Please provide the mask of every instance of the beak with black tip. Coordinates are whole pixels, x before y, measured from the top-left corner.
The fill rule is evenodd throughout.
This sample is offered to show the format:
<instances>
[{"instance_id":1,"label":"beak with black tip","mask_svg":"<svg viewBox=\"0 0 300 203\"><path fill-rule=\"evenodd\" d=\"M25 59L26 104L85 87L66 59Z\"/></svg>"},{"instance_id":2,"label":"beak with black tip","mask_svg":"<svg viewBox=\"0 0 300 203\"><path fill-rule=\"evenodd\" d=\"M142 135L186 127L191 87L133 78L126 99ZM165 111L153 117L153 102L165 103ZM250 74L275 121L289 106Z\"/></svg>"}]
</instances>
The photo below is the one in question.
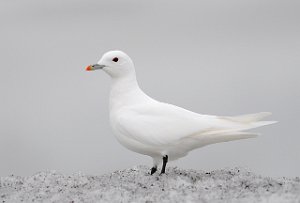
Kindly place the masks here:
<instances>
[{"instance_id":1,"label":"beak with black tip","mask_svg":"<svg viewBox=\"0 0 300 203\"><path fill-rule=\"evenodd\" d=\"M105 66L106 65L93 64L95 65L90 65L86 67L86 71L91 71L104 68Z\"/></svg>"}]
</instances>

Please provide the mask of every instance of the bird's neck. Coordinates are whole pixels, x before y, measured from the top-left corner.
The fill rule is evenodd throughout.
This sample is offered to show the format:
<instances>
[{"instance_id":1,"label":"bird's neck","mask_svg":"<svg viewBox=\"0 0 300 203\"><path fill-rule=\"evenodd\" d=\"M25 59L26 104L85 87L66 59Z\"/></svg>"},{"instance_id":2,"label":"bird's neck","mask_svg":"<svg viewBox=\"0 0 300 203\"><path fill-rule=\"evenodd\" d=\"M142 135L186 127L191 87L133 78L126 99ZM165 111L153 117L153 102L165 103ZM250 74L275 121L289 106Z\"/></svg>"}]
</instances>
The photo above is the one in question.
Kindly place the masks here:
<instances>
[{"instance_id":1,"label":"bird's neck","mask_svg":"<svg viewBox=\"0 0 300 203\"><path fill-rule=\"evenodd\" d=\"M110 107L110 111L118 110L123 107L127 107L133 105L143 102L147 97L143 91L140 88L136 79L136 75L134 74L130 74L132 75L127 75L123 77L116 78L112 78L112 81L110 93L110 99L109 103Z\"/></svg>"}]
</instances>

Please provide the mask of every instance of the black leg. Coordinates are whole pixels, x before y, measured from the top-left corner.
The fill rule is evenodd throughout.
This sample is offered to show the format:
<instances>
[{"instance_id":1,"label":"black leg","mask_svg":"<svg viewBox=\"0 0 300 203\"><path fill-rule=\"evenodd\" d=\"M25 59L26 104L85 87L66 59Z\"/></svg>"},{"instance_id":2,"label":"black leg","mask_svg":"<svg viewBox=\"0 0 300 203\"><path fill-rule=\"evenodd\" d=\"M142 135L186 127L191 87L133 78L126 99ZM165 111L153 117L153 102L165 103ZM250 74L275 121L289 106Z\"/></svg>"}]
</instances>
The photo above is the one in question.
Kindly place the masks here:
<instances>
[{"instance_id":1,"label":"black leg","mask_svg":"<svg viewBox=\"0 0 300 203\"><path fill-rule=\"evenodd\" d=\"M157 170L157 166L153 166L151 169L151 175L153 175Z\"/></svg>"},{"instance_id":2,"label":"black leg","mask_svg":"<svg viewBox=\"0 0 300 203\"><path fill-rule=\"evenodd\" d=\"M163 163L162 167L161 174L165 173L166 163L167 165L168 159L168 155L165 155L163 158Z\"/></svg>"}]
</instances>

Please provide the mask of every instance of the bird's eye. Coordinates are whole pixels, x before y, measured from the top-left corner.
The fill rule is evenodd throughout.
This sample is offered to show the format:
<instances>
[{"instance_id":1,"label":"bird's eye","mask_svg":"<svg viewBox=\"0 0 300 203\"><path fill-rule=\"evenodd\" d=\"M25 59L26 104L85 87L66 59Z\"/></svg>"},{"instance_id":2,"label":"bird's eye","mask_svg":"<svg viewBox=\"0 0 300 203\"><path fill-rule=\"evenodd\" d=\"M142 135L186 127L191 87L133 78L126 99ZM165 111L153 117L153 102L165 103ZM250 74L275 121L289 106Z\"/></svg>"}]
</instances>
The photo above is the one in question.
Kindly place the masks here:
<instances>
[{"instance_id":1,"label":"bird's eye","mask_svg":"<svg viewBox=\"0 0 300 203\"><path fill-rule=\"evenodd\" d=\"M112 59L112 61L117 62L118 62L119 59L116 57Z\"/></svg>"}]
</instances>

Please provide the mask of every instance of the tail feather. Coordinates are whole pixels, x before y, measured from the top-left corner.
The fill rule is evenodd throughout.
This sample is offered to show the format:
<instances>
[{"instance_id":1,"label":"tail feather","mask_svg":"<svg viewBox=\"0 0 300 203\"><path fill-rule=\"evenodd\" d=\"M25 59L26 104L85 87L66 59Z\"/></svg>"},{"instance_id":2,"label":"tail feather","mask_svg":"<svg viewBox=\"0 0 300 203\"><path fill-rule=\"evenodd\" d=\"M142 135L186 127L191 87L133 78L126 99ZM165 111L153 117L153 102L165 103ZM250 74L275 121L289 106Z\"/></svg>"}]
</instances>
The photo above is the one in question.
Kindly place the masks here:
<instances>
[{"instance_id":1,"label":"tail feather","mask_svg":"<svg viewBox=\"0 0 300 203\"><path fill-rule=\"evenodd\" d=\"M261 113L249 114L244 115L229 117L225 117L229 120L239 122L245 123L249 123L259 121L272 114L271 112L259 112Z\"/></svg>"},{"instance_id":2,"label":"tail feather","mask_svg":"<svg viewBox=\"0 0 300 203\"><path fill-rule=\"evenodd\" d=\"M225 135L234 133L235 134L236 132L239 133L246 130L257 128L263 126L273 124L278 122L276 121L257 121L259 122L246 123L237 127L231 128L227 128L214 130L203 132L202 135L216 135L220 134L221 135Z\"/></svg>"},{"instance_id":3,"label":"tail feather","mask_svg":"<svg viewBox=\"0 0 300 203\"><path fill-rule=\"evenodd\" d=\"M253 123L254 127L251 128L255 128L267 125L273 124L279 122L277 121L257 121L259 122L255 122Z\"/></svg>"},{"instance_id":4,"label":"tail feather","mask_svg":"<svg viewBox=\"0 0 300 203\"><path fill-rule=\"evenodd\" d=\"M244 132L231 132L229 133L225 133L214 135L213 135L215 140L216 139L215 141L221 142L225 142L235 140L243 139L254 138L258 136L259 134L260 133Z\"/></svg>"},{"instance_id":5,"label":"tail feather","mask_svg":"<svg viewBox=\"0 0 300 203\"><path fill-rule=\"evenodd\" d=\"M227 142L236 140L254 138L261 134L257 133L247 132L241 132L237 131L239 132L230 132L215 134L213 134L205 136L200 136L197 138L201 140L201 144L206 145L223 142Z\"/></svg>"},{"instance_id":6,"label":"tail feather","mask_svg":"<svg viewBox=\"0 0 300 203\"><path fill-rule=\"evenodd\" d=\"M262 121L260 120L272 114L268 112L262 112L260 113L243 115L239 116L231 117L220 117L221 120L225 121L229 124L225 127L220 129L212 129L210 130L197 135L197 137L204 137L208 139L206 140L212 140L212 144L215 140L215 142L224 142L233 140L244 139L255 137L260 134L257 133L247 132L244 131L259 127L272 124L278 122L276 121Z\"/></svg>"}]
</instances>

